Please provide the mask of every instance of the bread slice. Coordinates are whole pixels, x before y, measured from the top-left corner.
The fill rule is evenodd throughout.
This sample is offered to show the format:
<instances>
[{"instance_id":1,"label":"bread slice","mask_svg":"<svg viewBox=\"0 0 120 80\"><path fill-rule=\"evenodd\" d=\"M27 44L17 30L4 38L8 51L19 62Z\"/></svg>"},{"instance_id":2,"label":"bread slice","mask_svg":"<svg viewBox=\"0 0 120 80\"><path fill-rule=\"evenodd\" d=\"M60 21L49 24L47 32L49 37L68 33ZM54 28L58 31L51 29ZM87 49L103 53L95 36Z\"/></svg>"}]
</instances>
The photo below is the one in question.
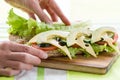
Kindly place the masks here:
<instances>
[{"instance_id":1,"label":"bread slice","mask_svg":"<svg viewBox=\"0 0 120 80\"><path fill-rule=\"evenodd\" d=\"M11 35L9 35L9 40L15 42L22 44L24 44L29 40L27 40L24 38L14 35L9 34Z\"/></svg>"}]
</instances>

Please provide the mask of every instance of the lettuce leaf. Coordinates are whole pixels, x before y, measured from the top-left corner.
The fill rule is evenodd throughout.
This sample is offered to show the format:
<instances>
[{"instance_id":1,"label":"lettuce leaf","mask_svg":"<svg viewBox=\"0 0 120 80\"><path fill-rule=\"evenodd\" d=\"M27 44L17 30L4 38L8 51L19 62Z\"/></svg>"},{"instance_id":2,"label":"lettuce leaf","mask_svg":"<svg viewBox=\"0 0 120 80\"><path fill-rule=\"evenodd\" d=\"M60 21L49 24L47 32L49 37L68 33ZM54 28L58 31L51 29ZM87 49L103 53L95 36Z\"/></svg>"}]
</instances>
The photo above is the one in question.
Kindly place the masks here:
<instances>
[{"instance_id":1,"label":"lettuce leaf","mask_svg":"<svg viewBox=\"0 0 120 80\"><path fill-rule=\"evenodd\" d=\"M69 47L68 49L72 57L75 57L77 53L85 51L85 50L81 48L77 48Z\"/></svg>"},{"instance_id":2,"label":"lettuce leaf","mask_svg":"<svg viewBox=\"0 0 120 80\"><path fill-rule=\"evenodd\" d=\"M106 44L102 45L99 45L94 43L92 44L91 45L94 50L97 56L98 54L99 56L100 52L104 52L102 51L110 53L111 52L115 52L115 50Z\"/></svg>"},{"instance_id":3,"label":"lettuce leaf","mask_svg":"<svg viewBox=\"0 0 120 80\"><path fill-rule=\"evenodd\" d=\"M96 54L97 55L98 55L102 52L105 52L110 53L115 52L115 50L109 46L105 44L106 45L100 45L93 43L95 44L91 44L91 45L94 50ZM68 49L72 57L75 57L77 53L82 52L80 53L85 53L83 55L86 57L92 56L87 52L86 53L85 49L79 48L81 47L77 48L69 47Z\"/></svg>"},{"instance_id":4,"label":"lettuce leaf","mask_svg":"<svg viewBox=\"0 0 120 80\"><path fill-rule=\"evenodd\" d=\"M47 24L43 22L38 22L30 18L29 20L28 18L28 20L14 13L13 9L12 8L9 12L7 23L10 27L8 31L9 33L10 34L20 36L22 38L24 38L28 40L34 36L35 35L41 32L47 31L50 30L69 30L74 28L74 26L77 27L75 26L80 27L84 27L87 25L84 21L84 23L80 22L78 25L78 23L73 25L70 26L72 27L66 26L62 23L55 23L52 25Z\"/></svg>"},{"instance_id":5,"label":"lettuce leaf","mask_svg":"<svg viewBox=\"0 0 120 80\"><path fill-rule=\"evenodd\" d=\"M54 29L49 25L44 23L39 23L32 19L31 18L29 19L28 20L22 17L21 17L13 12L13 10L12 8L9 12L9 14L8 18L7 23L10 27L8 31L9 33L10 34L19 36L23 38L23 37L29 40L30 38L39 33L45 31Z\"/></svg>"},{"instance_id":6,"label":"lettuce leaf","mask_svg":"<svg viewBox=\"0 0 120 80\"><path fill-rule=\"evenodd\" d=\"M11 9L9 13L7 24L8 24L12 27L9 29L9 33L13 33L14 34L19 35L19 32L27 28L24 26L27 26L26 22L28 21L24 18L17 15L13 12L13 9Z\"/></svg>"}]
</instances>

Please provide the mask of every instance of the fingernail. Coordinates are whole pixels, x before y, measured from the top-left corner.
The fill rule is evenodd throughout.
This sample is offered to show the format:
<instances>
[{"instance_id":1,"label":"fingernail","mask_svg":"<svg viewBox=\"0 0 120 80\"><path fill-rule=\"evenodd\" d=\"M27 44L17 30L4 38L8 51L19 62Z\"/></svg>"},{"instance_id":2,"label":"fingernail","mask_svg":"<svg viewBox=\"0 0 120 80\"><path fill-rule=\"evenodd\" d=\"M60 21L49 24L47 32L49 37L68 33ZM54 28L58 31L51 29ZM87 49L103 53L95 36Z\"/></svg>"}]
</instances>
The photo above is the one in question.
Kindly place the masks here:
<instances>
[{"instance_id":1,"label":"fingernail","mask_svg":"<svg viewBox=\"0 0 120 80\"><path fill-rule=\"evenodd\" d=\"M48 58L48 54L46 53L44 53L43 58L46 59Z\"/></svg>"}]
</instances>

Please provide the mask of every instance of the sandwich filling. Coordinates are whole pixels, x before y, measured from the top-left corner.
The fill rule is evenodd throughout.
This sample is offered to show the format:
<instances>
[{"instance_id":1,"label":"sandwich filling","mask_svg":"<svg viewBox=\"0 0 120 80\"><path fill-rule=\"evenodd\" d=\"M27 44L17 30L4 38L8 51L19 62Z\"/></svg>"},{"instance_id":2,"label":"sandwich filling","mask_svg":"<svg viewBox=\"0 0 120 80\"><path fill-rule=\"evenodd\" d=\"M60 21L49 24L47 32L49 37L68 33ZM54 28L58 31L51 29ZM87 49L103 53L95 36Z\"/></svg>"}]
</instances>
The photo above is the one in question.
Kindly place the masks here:
<instances>
[{"instance_id":1,"label":"sandwich filling","mask_svg":"<svg viewBox=\"0 0 120 80\"><path fill-rule=\"evenodd\" d=\"M42 22L38 22L32 19L28 19L28 20L20 16L19 16L13 12L13 9L11 9L9 13L8 19L7 23L11 26L8 31L10 35L13 35L18 36L26 40L29 45L34 47L38 49L40 49L46 51L51 51L56 50L64 55L69 57L69 59L71 59L76 56L76 54L80 53L81 52L86 56L91 56L96 57L102 52L112 53L115 52L120 53L118 48L117 45L118 34L117 34L115 29L112 27L101 27L95 30L91 30L89 26L88 28L88 23L86 22L81 22L73 24L69 26L66 26L63 24L54 23L53 25L46 24Z\"/></svg>"}]
</instances>

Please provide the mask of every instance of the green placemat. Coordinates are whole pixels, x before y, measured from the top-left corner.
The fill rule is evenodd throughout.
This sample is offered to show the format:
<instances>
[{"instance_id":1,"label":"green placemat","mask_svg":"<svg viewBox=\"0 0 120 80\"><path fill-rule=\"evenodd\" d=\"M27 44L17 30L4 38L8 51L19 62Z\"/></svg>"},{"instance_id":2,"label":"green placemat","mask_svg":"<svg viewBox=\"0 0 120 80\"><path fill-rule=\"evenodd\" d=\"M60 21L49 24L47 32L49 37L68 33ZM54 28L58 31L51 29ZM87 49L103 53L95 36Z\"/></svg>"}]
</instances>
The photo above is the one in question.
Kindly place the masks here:
<instances>
[{"instance_id":1,"label":"green placemat","mask_svg":"<svg viewBox=\"0 0 120 80\"><path fill-rule=\"evenodd\" d=\"M115 62L111 68L105 75L93 74L80 72L68 71L67 74L67 80L120 80L120 57L119 57L116 62Z\"/></svg>"},{"instance_id":2,"label":"green placemat","mask_svg":"<svg viewBox=\"0 0 120 80\"><path fill-rule=\"evenodd\" d=\"M0 80L14 80L14 77L0 77Z\"/></svg>"},{"instance_id":3,"label":"green placemat","mask_svg":"<svg viewBox=\"0 0 120 80\"><path fill-rule=\"evenodd\" d=\"M38 72L37 79L38 80L44 80L44 68L40 67L38 67L37 74Z\"/></svg>"}]
</instances>

